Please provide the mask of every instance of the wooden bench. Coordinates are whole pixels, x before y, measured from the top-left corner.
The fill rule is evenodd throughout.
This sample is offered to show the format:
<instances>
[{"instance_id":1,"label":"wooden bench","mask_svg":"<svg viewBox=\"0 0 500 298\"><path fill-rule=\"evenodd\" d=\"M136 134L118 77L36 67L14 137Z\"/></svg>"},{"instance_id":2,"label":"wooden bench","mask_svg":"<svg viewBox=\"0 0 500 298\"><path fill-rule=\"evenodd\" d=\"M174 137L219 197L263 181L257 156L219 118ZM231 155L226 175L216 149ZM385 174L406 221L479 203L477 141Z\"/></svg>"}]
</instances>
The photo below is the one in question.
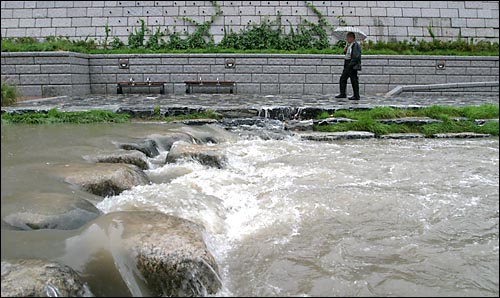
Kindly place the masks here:
<instances>
[{"instance_id":1,"label":"wooden bench","mask_svg":"<svg viewBox=\"0 0 500 298\"><path fill-rule=\"evenodd\" d=\"M118 82L117 85L117 94L123 94L123 87L160 87L160 94L165 94L165 82Z\"/></svg>"},{"instance_id":2,"label":"wooden bench","mask_svg":"<svg viewBox=\"0 0 500 298\"><path fill-rule=\"evenodd\" d=\"M217 87L216 92L218 93L220 87L227 87L231 88L229 90L230 94L231 94L235 93L236 89L236 82L232 81L209 80L208 80L199 80L195 81L185 81L186 87L186 93L191 94L189 93L194 93L194 88L195 86L202 87Z\"/></svg>"}]
</instances>

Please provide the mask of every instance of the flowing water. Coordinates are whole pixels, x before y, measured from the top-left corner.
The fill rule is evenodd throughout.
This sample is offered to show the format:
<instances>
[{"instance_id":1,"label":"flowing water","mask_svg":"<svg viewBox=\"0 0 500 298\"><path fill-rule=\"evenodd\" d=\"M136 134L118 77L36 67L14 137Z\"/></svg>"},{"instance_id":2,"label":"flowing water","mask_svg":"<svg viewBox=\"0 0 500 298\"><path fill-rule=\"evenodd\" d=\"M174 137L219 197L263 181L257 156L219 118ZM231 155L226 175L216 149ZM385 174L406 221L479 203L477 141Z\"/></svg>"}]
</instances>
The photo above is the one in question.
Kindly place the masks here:
<instances>
[{"instance_id":1,"label":"flowing water","mask_svg":"<svg viewBox=\"0 0 500 298\"><path fill-rule=\"evenodd\" d=\"M115 125L2 126L1 156L2 168L1 188L2 198L27 191L71 193L91 201L105 213L120 210L155 210L185 218L203 225L206 230L206 241L218 264L223 286L216 296L499 296L499 138L473 140L374 140L321 143L285 136L280 140L265 140L241 130L230 132L214 126L194 128L177 125L131 123ZM146 172L155 183L140 186L103 200L73 188L49 174L55 165L86 162L84 157L115 150L117 143L166 131L180 131L188 133L209 133L224 140L220 145L229 160L225 169L208 168L191 161L162 165L167 152L150 161L151 169ZM2 259L34 257L54 259L66 263L82 274L97 295L141 295L141 290L126 289L127 279L114 253L112 237L86 231L11 231L2 228ZM102 250L98 258L88 259L84 250Z\"/></svg>"}]
</instances>

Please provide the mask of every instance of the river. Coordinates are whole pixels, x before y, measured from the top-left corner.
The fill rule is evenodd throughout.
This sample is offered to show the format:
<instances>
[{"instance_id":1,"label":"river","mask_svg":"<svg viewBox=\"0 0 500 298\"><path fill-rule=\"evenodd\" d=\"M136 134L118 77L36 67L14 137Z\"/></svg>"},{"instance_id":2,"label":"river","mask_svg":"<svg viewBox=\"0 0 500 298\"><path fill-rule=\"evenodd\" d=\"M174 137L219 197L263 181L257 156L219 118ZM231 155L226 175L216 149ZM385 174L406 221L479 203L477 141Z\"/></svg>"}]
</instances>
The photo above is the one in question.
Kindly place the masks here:
<instances>
[{"instance_id":1,"label":"river","mask_svg":"<svg viewBox=\"0 0 500 298\"><path fill-rule=\"evenodd\" d=\"M64 125L1 125L1 184L2 206L5 198L28 192L70 193L93 202L105 213L122 210L156 210L191 220L205 227L207 245L217 261L223 286L216 296L499 296L499 138L464 140L453 139L369 140L326 142L303 141L293 136L267 140L245 133L241 130L227 131L216 126L192 127L174 124L130 123L126 124ZM117 143L167 131L210 134L223 141L219 145L229 161L224 169L209 168L192 161L163 165L167 151L149 160L151 169L146 171L154 184L135 187L118 195L102 199L71 187L49 173L54 166L70 163L87 163L87 156L115 150ZM63 231L11 231L2 228L2 259L35 257L53 259L72 265L77 264L78 254L68 242L72 237L82 237L81 230ZM97 275L95 266L86 266L82 273L96 295L128 295L123 282L115 275ZM109 260L100 264L113 267L117 264Z\"/></svg>"}]
</instances>

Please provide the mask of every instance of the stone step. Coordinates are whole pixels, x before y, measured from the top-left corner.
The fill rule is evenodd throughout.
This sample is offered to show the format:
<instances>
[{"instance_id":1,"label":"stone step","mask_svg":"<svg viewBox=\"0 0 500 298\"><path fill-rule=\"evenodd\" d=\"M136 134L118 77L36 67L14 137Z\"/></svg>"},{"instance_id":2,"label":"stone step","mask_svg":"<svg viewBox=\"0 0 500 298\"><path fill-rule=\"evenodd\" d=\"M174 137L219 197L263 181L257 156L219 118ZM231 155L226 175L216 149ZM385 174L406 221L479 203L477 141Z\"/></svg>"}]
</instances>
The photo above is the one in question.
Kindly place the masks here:
<instances>
[{"instance_id":1,"label":"stone step","mask_svg":"<svg viewBox=\"0 0 500 298\"><path fill-rule=\"evenodd\" d=\"M497 122L498 124L499 120L500 119L495 118L493 119L478 119L474 120L474 123L477 125L483 125L490 122Z\"/></svg>"},{"instance_id":2,"label":"stone step","mask_svg":"<svg viewBox=\"0 0 500 298\"><path fill-rule=\"evenodd\" d=\"M401 124L418 125L422 125L436 123L443 123L443 121L427 117L407 117L403 118L385 119L377 120L377 121L384 124Z\"/></svg>"},{"instance_id":3,"label":"stone step","mask_svg":"<svg viewBox=\"0 0 500 298\"><path fill-rule=\"evenodd\" d=\"M379 136L380 139L411 139L420 138L424 138L426 137L422 134L418 133L395 133L391 134L383 135Z\"/></svg>"},{"instance_id":4,"label":"stone step","mask_svg":"<svg viewBox=\"0 0 500 298\"><path fill-rule=\"evenodd\" d=\"M491 137L491 135L489 134L485 134L469 132L463 132L461 133L451 133L433 134L432 137L435 138L484 138Z\"/></svg>"},{"instance_id":5,"label":"stone step","mask_svg":"<svg viewBox=\"0 0 500 298\"><path fill-rule=\"evenodd\" d=\"M356 122L357 120L352 119L348 118L338 117L330 117L332 118L328 118L319 120L314 120L314 124L322 126L327 125L341 123Z\"/></svg>"},{"instance_id":6,"label":"stone step","mask_svg":"<svg viewBox=\"0 0 500 298\"><path fill-rule=\"evenodd\" d=\"M362 131L349 131L345 132L322 132L306 133L302 133L298 134L302 140L325 141L345 140L350 139L368 139L375 138L375 134L370 132Z\"/></svg>"}]
</instances>

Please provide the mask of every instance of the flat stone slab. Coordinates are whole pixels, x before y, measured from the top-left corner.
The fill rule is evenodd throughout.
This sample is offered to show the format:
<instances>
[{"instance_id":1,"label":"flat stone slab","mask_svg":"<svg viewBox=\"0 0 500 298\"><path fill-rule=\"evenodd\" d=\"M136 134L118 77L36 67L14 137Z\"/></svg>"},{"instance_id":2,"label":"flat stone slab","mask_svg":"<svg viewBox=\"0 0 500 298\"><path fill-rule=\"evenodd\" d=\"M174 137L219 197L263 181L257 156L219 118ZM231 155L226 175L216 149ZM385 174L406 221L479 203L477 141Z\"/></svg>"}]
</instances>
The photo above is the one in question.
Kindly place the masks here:
<instances>
[{"instance_id":1,"label":"flat stone slab","mask_svg":"<svg viewBox=\"0 0 500 298\"><path fill-rule=\"evenodd\" d=\"M483 125L490 122L497 122L498 124L499 120L500 119L478 119L474 120L474 122L476 125Z\"/></svg>"},{"instance_id":2,"label":"flat stone slab","mask_svg":"<svg viewBox=\"0 0 500 298\"><path fill-rule=\"evenodd\" d=\"M484 138L491 137L491 135L489 134L484 134L469 132L464 132L462 133L451 133L435 134L431 136L434 138Z\"/></svg>"},{"instance_id":3,"label":"flat stone slab","mask_svg":"<svg viewBox=\"0 0 500 298\"><path fill-rule=\"evenodd\" d=\"M426 137L422 134L416 133L393 133L395 134L391 134L383 135L379 136L380 139L411 139L420 138L424 138Z\"/></svg>"},{"instance_id":4,"label":"flat stone slab","mask_svg":"<svg viewBox=\"0 0 500 298\"><path fill-rule=\"evenodd\" d=\"M443 121L441 120L434 119L427 117L407 117L403 118L385 119L377 120L377 121L384 124L403 124L418 125L422 125L436 123L443 123Z\"/></svg>"},{"instance_id":5,"label":"flat stone slab","mask_svg":"<svg viewBox=\"0 0 500 298\"><path fill-rule=\"evenodd\" d=\"M199 126L209 124L213 124L218 123L218 120L214 119L188 119L184 120L177 120L169 122L170 123L179 123L187 125Z\"/></svg>"},{"instance_id":6,"label":"flat stone slab","mask_svg":"<svg viewBox=\"0 0 500 298\"><path fill-rule=\"evenodd\" d=\"M360 131L349 131L345 132L330 132L326 133L322 132L306 133L302 133L298 134L302 140L325 141L345 140L356 139L368 139L375 138L375 134L370 132Z\"/></svg>"},{"instance_id":7,"label":"flat stone slab","mask_svg":"<svg viewBox=\"0 0 500 298\"><path fill-rule=\"evenodd\" d=\"M330 117L332 118L328 118L320 120L314 120L314 124L320 125L321 126L333 124L342 123L356 122L357 120L352 119L348 118L338 117Z\"/></svg>"}]
</instances>

